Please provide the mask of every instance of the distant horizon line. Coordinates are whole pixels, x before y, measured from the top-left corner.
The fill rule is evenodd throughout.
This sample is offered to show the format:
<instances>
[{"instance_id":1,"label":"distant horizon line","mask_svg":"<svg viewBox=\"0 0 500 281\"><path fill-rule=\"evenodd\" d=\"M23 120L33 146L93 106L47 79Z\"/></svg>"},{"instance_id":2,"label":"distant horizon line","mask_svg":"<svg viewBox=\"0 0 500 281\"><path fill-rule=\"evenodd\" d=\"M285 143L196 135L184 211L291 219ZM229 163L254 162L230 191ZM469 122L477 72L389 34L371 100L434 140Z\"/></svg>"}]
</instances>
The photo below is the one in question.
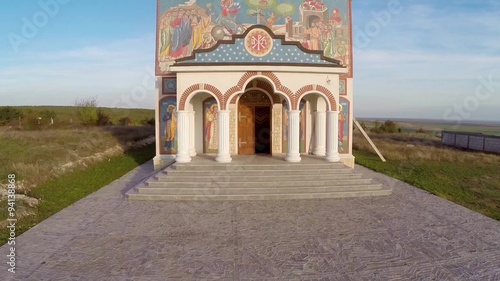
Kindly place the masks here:
<instances>
[{"instance_id":1,"label":"distant horizon line","mask_svg":"<svg viewBox=\"0 0 500 281\"><path fill-rule=\"evenodd\" d=\"M456 124L457 121L449 121L441 119L432 118L428 118L422 117L424 118L412 117L369 117L363 116L361 117L354 117L358 120L375 121L384 121L388 120L397 121L416 121L429 122L429 121L434 123L438 122L442 124ZM471 119L469 120L462 120L461 123L464 124L477 124L478 122L483 123L493 124L500 125L500 120L487 120ZM74 105L0 105L0 106L21 107L77 107ZM103 106L96 106L99 108L122 109L130 109L151 110L155 110L155 108L143 108L139 107L135 108L117 107Z\"/></svg>"},{"instance_id":2,"label":"distant horizon line","mask_svg":"<svg viewBox=\"0 0 500 281\"><path fill-rule=\"evenodd\" d=\"M357 120L376 121L384 121L388 120L395 121L417 121L437 123L446 124L455 124L458 122L456 121L449 121L441 119L431 118L422 118L402 117L356 117ZM459 121L463 124L470 124L474 125L478 123L478 122L482 123L495 124L500 125L500 120L486 120L472 119L471 119Z\"/></svg>"}]
</instances>

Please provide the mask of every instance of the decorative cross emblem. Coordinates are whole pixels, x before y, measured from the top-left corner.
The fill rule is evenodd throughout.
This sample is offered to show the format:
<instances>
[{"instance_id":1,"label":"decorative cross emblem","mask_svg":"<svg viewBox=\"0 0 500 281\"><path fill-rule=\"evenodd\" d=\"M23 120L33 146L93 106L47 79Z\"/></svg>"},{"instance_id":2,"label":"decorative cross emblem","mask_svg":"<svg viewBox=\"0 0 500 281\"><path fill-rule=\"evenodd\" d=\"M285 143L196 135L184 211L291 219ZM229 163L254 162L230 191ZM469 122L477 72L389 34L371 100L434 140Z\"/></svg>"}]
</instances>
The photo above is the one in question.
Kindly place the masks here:
<instances>
[{"instance_id":1,"label":"decorative cross emblem","mask_svg":"<svg viewBox=\"0 0 500 281\"><path fill-rule=\"evenodd\" d=\"M248 52L252 55L258 57L262 57L268 54L272 50L273 46L273 40L271 36L264 30L259 28L257 28L250 31L245 39L245 46Z\"/></svg>"}]
</instances>

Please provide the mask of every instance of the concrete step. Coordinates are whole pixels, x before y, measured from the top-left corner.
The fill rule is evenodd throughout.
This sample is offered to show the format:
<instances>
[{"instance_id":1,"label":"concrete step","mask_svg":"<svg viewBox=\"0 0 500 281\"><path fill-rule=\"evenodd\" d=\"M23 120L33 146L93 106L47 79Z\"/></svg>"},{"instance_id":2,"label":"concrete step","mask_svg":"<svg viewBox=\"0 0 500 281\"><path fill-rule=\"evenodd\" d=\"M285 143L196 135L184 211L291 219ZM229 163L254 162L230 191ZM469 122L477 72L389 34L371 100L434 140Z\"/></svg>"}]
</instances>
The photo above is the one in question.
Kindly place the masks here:
<instances>
[{"instance_id":1,"label":"concrete step","mask_svg":"<svg viewBox=\"0 0 500 281\"><path fill-rule=\"evenodd\" d=\"M253 157L249 158L248 165L243 161L238 161L228 164L222 164L199 159L194 163L182 164L176 163L153 176L138 186L128 191L125 196L131 200L276 200L341 198L352 197L379 196L391 194L392 190L385 189L379 184L374 184L371 179L362 178L362 174L356 173L341 163L331 163L325 162L320 159L308 159L303 163L290 163L274 159Z\"/></svg>"},{"instance_id":2,"label":"concrete step","mask_svg":"<svg viewBox=\"0 0 500 281\"><path fill-rule=\"evenodd\" d=\"M352 173L352 169L343 167L344 168L324 169L317 169L313 170L309 169L303 170L272 170L272 167L268 170L247 170L243 168L240 170L231 169L229 170L210 170L208 167L207 170L184 170L166 169L158 176L166 176L164 175L172 176L177 175L185 177L196 176L203 176L220 175L221 173L225 173L233 175L240 175L257 176L270 174L275 175L277 174L282 175L300 175L323 174L348 174Z\"/></svg>"},{"instance_id":3,"label":"concrete step","mask_svg":"<svg viewBox=\"0 0 500 281\"><path fill-rule=\"evenodd\" d=\"M306 170L325 169L346 168L345 164L339 163L326 163L328 162L317 164L304 164L284 162L276 165L270 164L264 164L260 165L254 164L224 164L216 163L208 165L206 164L179 164L177 163L169 167L174 170L188 170L192 171L203 170L246 170L244 171L253 170Z\"/></svg>"},{"instance_id":4,"label":"concrete step","mask_svg":"<svg viewBox=\"0 0 500 281\"><path fill-rule=\"evenodd\" d=\"M311 193L326 193L344 191L354 191L380 190L382 187L378 184L365 184L363 185L358 185L354 186L350 185L326 186L311 186L281 187L269 187L265 188L259 187L255 188L227 187L223 188L213 187L173 187L169 188L161 187L153 187L147 186L135 189L137 192L143 194L154 194L177 195L206 195L208 196L223 195L261 194L288 194Z\"/></svg>"},{"instance_id":5,"label":"concrete step","mask_svg":"<svg viewBox=\"0 0 500 281\"><path fill-rule=\"evenodd\" d=\"M341 191L321 193L322 192L314 193L293 193L275 194L271 193L261 194L227 194L223 195L219 194L215 195L176 195L154 194L149 194L137 193L133 189L125 194L129 200L164 200L183 201L206 200L231 201L232 200L285 200L308 199L319 199L338 198L361 197L384 196L391 194L392 190L383 189L375 190L363 190L359 191L355 190L349 191Z\"/></svg>"},{"instance_id":6,"label":"concrete step","mask_svg":"<svg viewBox=\"0 0 500 281\"><path fill-rule=\"evenodd\" d=\"M200 182L191 181L187 178L186 181L157 181L151 180L146 182L146 185L152 187L163 187L167 188L174 187L204 188L207 187L220 188L235 187L240 188L259 187L263 188L274 187L280 187L284 188L286 187L309 186L313 187L349 185L357 185L370 184L372 180L359 178L349 179L321 180L316 180L310 181L306 180L296 181L277 181L272 179L265 181L246 181L235 179L232 181L225 181L222 179L218 181L214 179L214 181Z\"/></svg>"},{"instance_id":7,"label":"concrete step","mask_svg":"<svg viewBox=\"0 0 500 281\"><path fill-rule=\"evenodd\" d=\"M361 175L357 174L334 174L312 175L264 175L258 176L236 175L223 173L209 176L189 176L185 177L179 176L157 176L153 179L164 182L199 182L200 184L212 182L266 182L273 181L271 182L294 181L316 181L320 180L327 181L333 181L345 179L352 179L361 178Z\"/></svg>"}]
</instances>

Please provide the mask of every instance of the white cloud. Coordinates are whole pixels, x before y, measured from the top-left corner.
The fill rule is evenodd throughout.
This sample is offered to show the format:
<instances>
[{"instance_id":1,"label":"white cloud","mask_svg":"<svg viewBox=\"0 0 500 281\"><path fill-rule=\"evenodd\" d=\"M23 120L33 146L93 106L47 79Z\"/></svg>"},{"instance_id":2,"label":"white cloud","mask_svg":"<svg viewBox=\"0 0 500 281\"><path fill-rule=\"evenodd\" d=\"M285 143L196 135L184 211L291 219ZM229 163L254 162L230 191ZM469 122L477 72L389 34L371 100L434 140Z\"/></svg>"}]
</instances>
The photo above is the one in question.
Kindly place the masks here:
<instances>
[{"instance_id":1,"label":"white cloud","mask_svg":"<svg viewBox=\"0 0 500 281\"><path fill-rule=\"evenodd\" d=\"M0 68L0 104L51 104L72 105L75 99L88 96L99 96L100 106L111 106L117 104L121 107L141 107L154 108L155 93L151 82L154 68L154 37L149 36L144 38L136 38L118 41L103 45L87 46L76 49L70 49L39 53L24 53L22 59L15 65L9 63ZM141 96L125 103L121 102L124 95L132 95ZM139 88L145 89L146 96L137 94ZM143 85L147 79L148 85Z\"/></svg>"}]
</instances>

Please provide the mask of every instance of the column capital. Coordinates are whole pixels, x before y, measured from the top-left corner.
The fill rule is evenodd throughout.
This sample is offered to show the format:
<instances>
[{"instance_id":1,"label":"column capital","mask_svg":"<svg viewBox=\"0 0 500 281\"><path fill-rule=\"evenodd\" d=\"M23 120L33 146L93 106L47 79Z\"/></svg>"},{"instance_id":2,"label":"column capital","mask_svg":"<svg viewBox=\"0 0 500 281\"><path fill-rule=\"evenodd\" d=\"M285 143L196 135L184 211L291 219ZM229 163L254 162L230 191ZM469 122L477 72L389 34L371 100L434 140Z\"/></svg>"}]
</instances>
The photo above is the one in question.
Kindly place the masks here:
<instances>
[{"instance_id":1,"label":"column capital","mask_svg":"<svg viewBox=\"0 0 500 281\"><path fill-rule=\"evenodd\" d=\"M287 113L292 114L300 114L301 112L301 110L290 110L288 111L287 112Z\"/></svg>"},{"instance_id":2,"label":"column capital","mask_svg":"<svg viewBox=\"0 0 500 281\"><path fill-rule=\"evenodd\" d=\"M222 114L229 113L232 111L228 109L224 110L218 110L218 113L224 113Z\"/></svg>"}]
</instances>

